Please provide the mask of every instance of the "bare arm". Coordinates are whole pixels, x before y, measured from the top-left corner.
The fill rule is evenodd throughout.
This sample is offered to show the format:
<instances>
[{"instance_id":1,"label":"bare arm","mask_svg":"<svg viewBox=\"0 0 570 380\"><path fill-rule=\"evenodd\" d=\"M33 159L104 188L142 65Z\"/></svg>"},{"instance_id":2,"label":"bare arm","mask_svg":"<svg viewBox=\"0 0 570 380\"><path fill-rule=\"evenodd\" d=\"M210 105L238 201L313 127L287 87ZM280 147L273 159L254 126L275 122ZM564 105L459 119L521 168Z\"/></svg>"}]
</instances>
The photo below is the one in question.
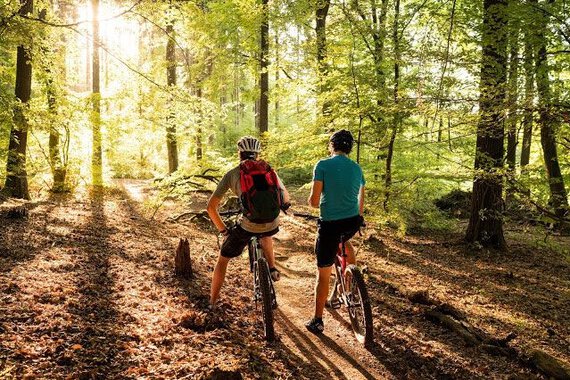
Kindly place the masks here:
<instances>
[{"instance_id":1,"label":"bare arm","mask_svg":"<svg viewBox=\"0 0 570 380\"><path fill-rule=\"evenodd\" d=\"M283 202L286 203L290 203L290 195L288 191L280 178L277 176L279 182L279 186L282 192L283 198Z\"/></svg>"},{"instance_id":2,"label":"bare arm","mask_svg":"<svg viewBox=\"0 0 570 380\"><path fill-rule=\"evenodd\" d=\"M209 216L216 227L220 232L225 230L226 228L225 224L224 224L218 211L219 203L220 205L221 198L212 195L208 201L207 210Z\"/></svg>"},{"instance_id":3,"label":"bare arm","mask_svg":"<svg viewBox=\"0 0 570 380\"><path fill-rule=\"evenodd\" d=\"M308 199L308 204L314 208L318 208L320 203L320 199L323 187L323 183L324 182L315 180L313 182L310 195Z\"/></svg>"},{"instance_id":4,"label":"bare arm","mask_svg":"<svg viewBox=\"0 0 570 380\"><path fill-rule=\"evenodd\" d=\"M363 215L364 203L365 194L365 190L364 186L362 186L360 187L359 198L359 211L360 215Z\"/></svg>"},{"instance_id":5,"label":"bare arm","mask_svg":"<svg viewBox=\"0 0 570 380\"><path fill-rule=\"evenodd\" d=\"M283 194L283 199L284 203L290 203L290 195L288 191L285 187L282 188Z\"/></svg>"}]
</instances>

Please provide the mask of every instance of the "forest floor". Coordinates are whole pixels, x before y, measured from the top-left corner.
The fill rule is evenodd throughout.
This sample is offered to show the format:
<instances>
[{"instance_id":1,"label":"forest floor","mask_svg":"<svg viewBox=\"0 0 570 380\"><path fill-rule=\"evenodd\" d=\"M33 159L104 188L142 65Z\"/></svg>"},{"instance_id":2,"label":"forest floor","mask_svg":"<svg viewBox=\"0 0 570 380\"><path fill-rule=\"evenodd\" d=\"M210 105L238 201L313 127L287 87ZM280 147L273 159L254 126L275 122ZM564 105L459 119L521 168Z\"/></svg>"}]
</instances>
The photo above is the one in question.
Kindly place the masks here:
<instances>
[{"instance_id":1,"label":"forest floor","mask_svg":"<svg viewBox=\"0 0 570 380\"><path fill-rule=\"evenodd\" d=\"M251 298L250 276L244 255L230 263L219 310L206 312L210 277L218 249L215 235L206 219L167 221L167 217L188 209L198 210L204 207L206 196L198 194L190 205L167 201L152 220L144 202L153 192L148 181L120 181L115 188L95 192L79 191L72 195L50 197L30 205L28 218L0 220L0 379L116 379L120 378L183 379L474 379L502 378L521 379L545 378L527 359L536 348L557 358L567 366L570 362L570 238L550 235L537 240L537 227L509 226L507 233L509 252L497 252L465 246L459 233L438 234L429 232L400 238L388 230L368 230L363 237L355 237L359 262L368 267L367 282L373 308L375 346L366 349L358 344L351 332L346 310L325 311L325 333L319 337L307 332L303 325L312 313L315 261L311 253L315 231L314 222L295 216L284 216L281 230L276 237L276 257L283 277L276 285L279 307L276 312L277 343L269 344L263 341L260 319ZM450 311L461 324L501 340L513 332L505 349L489 349L489 345L470 342L453 330L425 316L438 305ZM191 280L179 280L173 275L174 253L180 237L189 237L195 278ZM300 199L292 208L305 212Z\"/></svg>"}]
</instances>

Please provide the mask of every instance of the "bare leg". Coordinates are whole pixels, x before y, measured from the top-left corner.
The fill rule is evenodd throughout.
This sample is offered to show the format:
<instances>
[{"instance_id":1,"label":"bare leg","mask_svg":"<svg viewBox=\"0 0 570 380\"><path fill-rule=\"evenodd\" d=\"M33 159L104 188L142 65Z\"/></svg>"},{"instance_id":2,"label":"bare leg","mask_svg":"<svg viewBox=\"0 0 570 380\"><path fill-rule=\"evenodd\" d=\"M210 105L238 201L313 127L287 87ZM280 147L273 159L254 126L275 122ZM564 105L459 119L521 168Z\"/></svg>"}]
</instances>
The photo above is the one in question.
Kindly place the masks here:
<instances>
[{"instance_id":1,"label":"bare leg","mask_svg":"<svg viewBox=\"0 0 570 380\"><path fill-rule=\"evenodd\" d=\"M353 246L350 241L346 241L348 242L345 242L345 252L347 256L347 264L356 264L356 260L354 247Z\"/></svg>"},{"instance_id":2,"label":"bare leg","mask_svg":"<svg viewBox=\"0 0 570 380\"><path fill-rule=\"evenodd\" d=\"M328 295L329 287L329 282L333 265L326 267L319 267L318 270L317 280L315 288L315 317L322 318L323 312Z\"/></svg>"},{"instance_id":3,"label":"bare leg","mask_svg":"<svg viewBox=\"0 0 570 380\"><path fill-rule=\"evenodd\" d=\"M225 277L227 266L230 259L219 255L213 274L212 278L211 287L210 301L210 305L214 305L217 300L218 300L221 288L223 284Z\"/></svg>"},{"instance_id":4,"label":"bare leg","mask_svg":"<svg viewBox=\"0 0 570 380\"><path fill-rule=\"evenodd\" d=\"M273 246L273 240L272 236L266 236L261 238L260 239L260 243L263 249L264 255L270 268L275 268L275 262Z\"/></svg>"}]
</instances>

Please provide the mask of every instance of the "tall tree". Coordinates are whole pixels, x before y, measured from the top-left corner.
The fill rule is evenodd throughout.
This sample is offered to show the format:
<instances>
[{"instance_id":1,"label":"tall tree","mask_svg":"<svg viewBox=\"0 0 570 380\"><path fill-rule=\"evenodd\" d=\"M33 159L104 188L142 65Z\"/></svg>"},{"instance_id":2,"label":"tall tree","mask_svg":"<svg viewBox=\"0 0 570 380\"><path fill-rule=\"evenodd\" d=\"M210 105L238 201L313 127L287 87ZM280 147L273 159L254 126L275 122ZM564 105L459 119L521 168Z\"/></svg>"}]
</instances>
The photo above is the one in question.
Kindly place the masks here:
<instances>
[{"instance_id":1,"label":"tall tree","mask_svg":"<svg viewBox=\"0 0 570 380\"><path fill-rule=\"evenodd\" d=\"M475 161L475 171L470 218L466 233L466 240L470 242L477 241L486 246L493 246L501 249L506 247L503 231L502 216L504 205L502 195L503 183L502 164L504 152L504 103L506 91L507 41L507 13L506 0L483 0L482 48L482 54L480 80L480 96L479 100L480 118L477 128L477 135Z\"/></svg>"},{"instance_id":2,"label":"tall tree","mask_svg":"<svg viewBox=\"0 0 570 380\"><path fill-rule=\"evenodd\" d=\"M66 164L66 160L60 155L61 143L60 133L56 125L51 124L49 128L49 156L50 166L52 171L53 181L52 191L57 192L63 192L66 188L65 183L67 171ZM58 112L57 105L57 99L56 90L51 71L46 68L47 81L46 85L47 89L47 93L48 109L53 116L56 116ZM69 138L69 134L67 134L67 139Z\"/></svg>"},{"instance_id":3,"label":"tall tree","mask_svg":"<svg viewBox=\"0 0 570 380\"><path fill-rule=\"evenodd\" d=\"M399 22L400 20L400 0L395 0L394 10L393 33L394 65L394 79L393 92L394 110L392 129L389 142L386 163L385 188L385 198L383 204L383 209L387 211L392 182L392 163L394 151L394 145L398 130L400 126L401 119L401 115L399 107L400 99L399 93L400 89L400 63L401 59L400 38Z\"/></svg>"},{"instance_id":4,"label":"tall tree","mask_svg":"<svg viewBox=\"0 0 570 380\"><path fill-rule=\"evenodd\" d=\"M328 91L327 78L328 69L326 60L327 56L326 29L326 21L330 6L330 0L317 0L316 5L316 25L315 29L316 35L316 49L317 65L318 79L317 98L321 104L320 114L325 118L330 115L331 111L330 106L332 105L327 101L322 101L322 96Z\"/></svg>"},{"instance_id":5,"label":"tall tree","mask_svg":"<svg viewBox=\"0 0 570 380\"><path fill-rule=\"evenodd\" d=\"M92 21L92 30L93 36L92 41L93 45L92 66L92 111L91 115L92 133L92 139L93 143L92 148L92 183L95 187L103 185L102 166L102 146L101 123L101 108L100 79L100 43L99 20L99 10L100 0L91 0L93 20Z\"/></svg>"},{"instance_id":6,"label":"tall tree","mask_svg":"<svg viewBox=\"0 0 570 380\"><path fill-rule=\"evenodd\" d=\"M260 43L260 53L259 57L260 65L259 88L260 92L258 115L258 126L260 134L268 131L268 120L269 98L269 75L268 71L269 65L269 31L268 0L261 0L262 7L261 12Z\"/></svg>"},{"instance_id":7,"label":"tall tree","mask_svg":"<svg viewBox=\"0 0 570 380\"><path fill-rule=\"evenodd\" d=\"M4 190L3 188L4 193L15 198L30 199L28 187L26 164L27 137L28 135L28 121L26 116L26 112L31 94L32 70L30 48L22 44L18 46L17 51L16 80L15 91L15 96L20 101L14 110L13 123L10 134L7 161L7 173ZM19 11L19 15L26 16L33 12L33 0L21 0L21 7Z\"/></svg>"},{"instance_id":8,"label":"tall tree","mask_svg":"<svg viewBox=\"0 0 570 380\"><path fill-rule=\"evenodd\" d=\"M167 80L167 86L173 91L177 83L176 60L176 55L174 33L174 22L172 13L173 9L172 4L168 10L166 32L168 38L166 48ZM178 169L178 154L176 130L176 124L174 112L172 105L175 96L171 95L169 101L171 105L167 118L166 127L167 152L168 156L169 174L171 174Z\"/></svg>"},{"instance_id":9,"label":"tall tree","mask_svg":"<svg viewBox=\"0 0 570 380\"><path fill-rule=\"evenodd\" d=\"M507 127L507 145L506 160L508 167L509 175L512 179L515 173L516 165L516 149L518 142L518 123L519 119L518 112L518 80L519 58L519 43L520 21L515 7L517 3L511 0L509 4L509 13L511 16L509 22L509 59L508 80L507 103L508 110ZM512 195L512 187L507 185L507 192L509 196Z\"/></svg>"},{"instance_id":10,"label":"tall tree","mask_svg":"<svg viewBox=\"0 0 570 380\"><path fill-rule=\"evenodd\" d=\"M560 126L559 117L554 112L553 96L550 86L550 80L549 76L550 70L547 58L547 46L546 35L548 31L548 26L549 18L546 10L538 13L537 41L538 45L538 49L536 58L536 79L538 98L540 133L542 150L550 191L550 204L554 210L556 215L563 218L568 212L568 200L563 178L558 158L556 139L556 133ZM550 0L547 2L551 3L554 1Z\"/></svg>"},{"instance_id":11,"label":"tall tree","mask_svg":"<svg viewBox=\"0 0 570 380\"><path fill-rule=\"evenodd\" d=\"M275 78L274 76L275 84L275 93L279 94L280 86L280 42L279 35L280 31L277 28L275 31ZM277 97L274 102L274 124L277 129L279 127L280 107L279 100Z\"/></svg>"},{"instance_id":12,"label":"tall tree","mask_svg":"<svg viewBox=\"0 0 570 380\"><path fill-rule=\"evenodd\" d=\"M56 78L63 66L57 53L59 52L60 57L65 57L66 53L66 38L62 34L61 44L56 49L44 43L42 50L46 60L44 64L46 92L47 97L48 109L53 119L49 123L49 161L53 179L52 192L63 192L67 190L66 181L70 133L65 121L63 126L58 125L59 121L58 97L61 96L60 91ZM67 4L60 4L61 18L65 19L69 11ZM40 13L40 18L45 19L48 10L44 9ZM65 130L65 137L62 142L62 135L61 130Z\"/></svg>"},{"instance_id":13,"label":"tall tree","mask_svg":"<svg viewBox=\"0 0 570 380\"><path fill-rule=\"evenodd\" d=\"M531 18L527 16L524 21L525 22L524 45L524 53L523 64L525 79L524 107L522 124L523 130L523 136L522 140L520 164L521 168L521 175L526 173L525 167L529 164L533 125L534 101L535 94L534 67L534 25L531 21ZM535 4L537 0L528 0L529 5Z\"/></svg>"}]
</instances>

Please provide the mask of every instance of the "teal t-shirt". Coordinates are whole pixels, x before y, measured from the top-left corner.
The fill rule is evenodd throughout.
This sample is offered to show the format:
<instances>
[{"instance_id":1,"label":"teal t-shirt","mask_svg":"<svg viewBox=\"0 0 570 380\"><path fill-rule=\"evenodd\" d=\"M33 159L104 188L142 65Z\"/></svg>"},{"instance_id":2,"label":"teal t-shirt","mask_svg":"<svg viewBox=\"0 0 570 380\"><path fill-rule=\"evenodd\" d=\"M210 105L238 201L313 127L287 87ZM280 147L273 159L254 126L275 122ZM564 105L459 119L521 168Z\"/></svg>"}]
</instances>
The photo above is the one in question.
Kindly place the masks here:
<instances>
[{"instance_id":1,"label":"teal t-shirt","mask_svg":"<svg viewBox=\"0 0 570 380\"><path fill-rule=\"evenodd\" d=\"M349 218L359 214L359 194L361 186L365 186L365 181L361 167L355 162L344 155L337 155L319 161L314 168L313 181L323 181L323 188L320 201L320 214L322 220L327 221Z\"/></svg>"}]
</instances>

